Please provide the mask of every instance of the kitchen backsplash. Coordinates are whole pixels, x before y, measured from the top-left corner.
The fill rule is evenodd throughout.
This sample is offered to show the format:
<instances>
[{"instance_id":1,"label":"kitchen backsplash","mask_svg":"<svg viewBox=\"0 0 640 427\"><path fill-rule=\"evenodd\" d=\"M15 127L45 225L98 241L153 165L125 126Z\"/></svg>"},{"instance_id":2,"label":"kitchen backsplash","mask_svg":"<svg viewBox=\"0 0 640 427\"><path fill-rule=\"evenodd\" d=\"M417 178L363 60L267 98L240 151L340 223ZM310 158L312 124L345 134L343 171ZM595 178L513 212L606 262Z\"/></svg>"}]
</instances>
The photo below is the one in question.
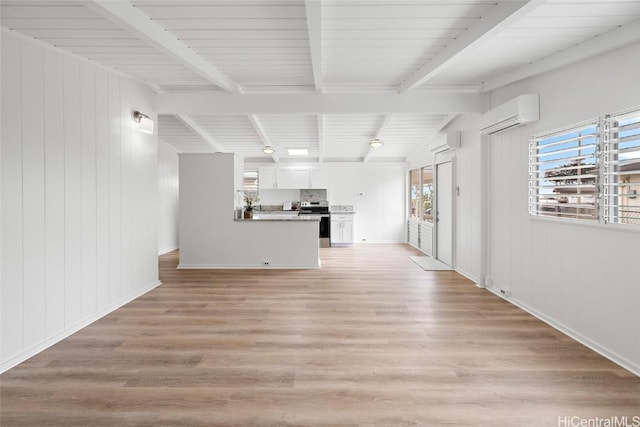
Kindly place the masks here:
<instances>
[{"instance_id":1,"label":"kitchen backsplash","mask_svg":"<svg viewBox=\"0 0 640 427\"><path fill-rule=\"evenodd\" d=\"M300 189L300 202L308 202L327 201L327 189Z\"/></svg>"}]
</instances>

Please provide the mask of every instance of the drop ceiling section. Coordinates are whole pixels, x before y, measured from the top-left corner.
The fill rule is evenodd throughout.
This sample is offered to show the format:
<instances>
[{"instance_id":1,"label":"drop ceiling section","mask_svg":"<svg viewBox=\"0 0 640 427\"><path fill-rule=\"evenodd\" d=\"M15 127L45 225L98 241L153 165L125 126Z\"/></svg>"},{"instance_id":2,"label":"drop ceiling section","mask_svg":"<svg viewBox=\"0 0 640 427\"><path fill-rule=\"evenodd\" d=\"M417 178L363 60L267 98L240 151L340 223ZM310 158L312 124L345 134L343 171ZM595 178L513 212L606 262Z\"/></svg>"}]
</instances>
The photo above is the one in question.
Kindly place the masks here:
<instances>
[{"instance_id":1,"label":"drop ceiling section","mask_svg":"<svg viewBox=\"0 0 640 427\"><path fill-rule=\"evenodd\" d=\"M398 159L403 160L423 143L434 137L441 128L445 120L447 119L447 115L435 114L433 115L393 115L389 123L385 128L380 137L384 142L383 146L374 150L370 158L371 160L382 159Z\"/></svg>"},{"instance_id":2,"label":"drop ceiling section","mask_svg":"<svg viewBox=\"0 0 640 427\"><path fill-rule=\"evenodd\" d=\"M158 137L167 143L175 147L179 152L192 153L199 153L215 152L216 150L206 141L175 117L170 115L160 115L158 118Z\"/></svg>"},{"instance_id":3,"label":"drop ceiling section","mask_svg":"<svg viewBox=\"0 0 640 427\"><path fill-rule=\"evenodd\" d=\"M137 8L188 46L195 52L240 85L245 92L257 91L312 90L314 86L304 1L273 1L265 0L250 2L191 2L175 1L149 2L139 1L133 3Z\"/></svg>"},{"instance_id":4,"label":"drop ceiling section","mask_svg":"<svg viewBox=\"0 0 640 427\"><path fill-rule=\"evenodd\" d=\"M381 115L324 115L323 121L324 125L323 130L323 152L326 161L361 161L366 155L369 149L368 143L374 136L383 123L385 116Z\"/></svg>"},{"instance_id":5,"label":"drop ceiling section","mask_svg":"<svg viewBox=\"0 0 640 427\"><path fill-rule=\"evenodd\" d=\"M215 89L210 83L173 59L107 20L97 15L79 2L53 2L49 1L23 2L3 2L0 25L96 62L150 84L161 90L176 86Z\"/></svg>"},{"instance_id":6,"label":"drop ceiling section","mask_svg":"<svg viewBox=\"0 0 640 427\"><path fill-rule=\"evenodd\" d=\"M263 144L247 116L206 116L194 115L189 117L227 152L232 152L244 157L250 156L251 157L263 155L262 150Z\"/></svg>"},{"instance_id":7,"label":"drop ceiling section","mask_svg":"<svg viewBox=\"0 0 640 427\"><path fill-rule=\"evenodd\" d=\"M324 1L322 11L323 77L327 90L342 90L363 88L394 90L404 80L441 51L457 37L476 22L493 3L482 1L420 4L413 2L381 1L369 3L342 1Z\"/></svg>"},{"instance_id":8,"label":"drop ceiling section","mask_svg":"<svg viewBox=\"0 0 640 427\"><path fill-rule=\"evenodd\" d=\"M616 29L640 18L640 2L612 1L606 3L576 2L557 0L544 3L527 14L502 31L457 59L442 73L433 78L430 83L435 84L459 84L478 85L495 77L518 69Z\"/></svg>"},{"instance_id":9,"label":"drop ceiling section","mask_svg":"<svg viewBox=\"0 0 640 427\"><path fill-rule=\"evenodd\" d=\"M317 116L308 114L300 115L259 115L257 117L269 139L269 143L275 148L277 157L282 161L308 161L312 159L316 160L319 156L319 149ZM287 148L307 148L309 152L308 156L301 157L295 156L289 156L287 152Z\"/></svg>"}]
</instances>

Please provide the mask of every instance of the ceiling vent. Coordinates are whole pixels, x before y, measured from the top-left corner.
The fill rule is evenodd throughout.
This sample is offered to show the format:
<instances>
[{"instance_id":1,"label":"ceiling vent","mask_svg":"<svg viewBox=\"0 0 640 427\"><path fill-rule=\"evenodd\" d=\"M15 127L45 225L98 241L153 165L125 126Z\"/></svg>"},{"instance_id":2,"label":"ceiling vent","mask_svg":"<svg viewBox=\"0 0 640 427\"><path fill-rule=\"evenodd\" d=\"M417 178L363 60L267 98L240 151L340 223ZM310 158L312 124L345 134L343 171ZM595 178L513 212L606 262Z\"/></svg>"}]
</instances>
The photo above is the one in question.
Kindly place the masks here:
<instances>
[{"instance_id":1,"label":"ceiling vent","mask_svg":"<svg viewBox=\"0 0 640 427\"><path fill-rule=\"evenodd\" d=\"M523 125L534 122L539 120L539 94L524 94L488 111L481 116L481 133L484 135L492 135Z\"/></svg>"}]
</instances>

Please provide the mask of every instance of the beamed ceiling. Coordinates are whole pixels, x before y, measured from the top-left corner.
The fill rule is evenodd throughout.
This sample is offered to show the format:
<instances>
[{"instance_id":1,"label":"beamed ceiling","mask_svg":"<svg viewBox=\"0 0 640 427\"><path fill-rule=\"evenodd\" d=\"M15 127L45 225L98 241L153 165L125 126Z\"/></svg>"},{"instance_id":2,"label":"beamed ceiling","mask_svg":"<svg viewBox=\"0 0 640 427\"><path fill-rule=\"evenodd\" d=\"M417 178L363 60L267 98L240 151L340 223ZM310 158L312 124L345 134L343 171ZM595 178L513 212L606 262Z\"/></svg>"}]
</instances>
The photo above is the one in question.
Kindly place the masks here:
<instances>
[{"instance_id":1,"label":"beamed ceiling","mask_svg":"<svg viewBox=\"0 0 640 427\"><path fill-rule=\"evenodd\" d=\"M324 161L404 161L459 114L482 111L482 93L640 40L640 1L608 0L487 1L483 0L218 0L204 1L162 0L0 1L0 21L5 30L18 32L132 77L151 86L157 93L158 137L184 152L234 152L251 162ZM309 148L308 157L289 158L286 148ZM383 148L371 149L367 142L377 136L385 141ZM264 144L276 148L275 155L262 154Z\"/></svg>"}]
</instances>

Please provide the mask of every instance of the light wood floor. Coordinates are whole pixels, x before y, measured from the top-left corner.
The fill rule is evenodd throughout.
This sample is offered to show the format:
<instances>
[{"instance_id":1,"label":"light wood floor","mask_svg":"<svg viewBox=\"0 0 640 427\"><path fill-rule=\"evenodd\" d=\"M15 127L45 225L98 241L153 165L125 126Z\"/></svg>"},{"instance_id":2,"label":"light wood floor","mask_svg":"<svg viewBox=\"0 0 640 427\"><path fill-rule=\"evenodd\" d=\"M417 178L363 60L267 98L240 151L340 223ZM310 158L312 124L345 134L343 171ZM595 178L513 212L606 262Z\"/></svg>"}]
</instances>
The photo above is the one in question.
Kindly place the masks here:
<instances>
[{"instance_id":1,"label":"light wood floor","mask_svg":"<svg viewBox=\"0 0 640 427\"><path fill-rule=\"evenodd\" d=\"M418 252L406 245L365 245L354 248L321 249L322 269L302 271L253 270L249 271L175 270L177 253L160 257L163 285L1 376L1 425L118 426L134 425L245 426L439 426L448 425L517 426L558 426L558 417L603 417L640 415L640 379L452 271L424 272L407 257Z\"/></svg>"}]
</instances>

